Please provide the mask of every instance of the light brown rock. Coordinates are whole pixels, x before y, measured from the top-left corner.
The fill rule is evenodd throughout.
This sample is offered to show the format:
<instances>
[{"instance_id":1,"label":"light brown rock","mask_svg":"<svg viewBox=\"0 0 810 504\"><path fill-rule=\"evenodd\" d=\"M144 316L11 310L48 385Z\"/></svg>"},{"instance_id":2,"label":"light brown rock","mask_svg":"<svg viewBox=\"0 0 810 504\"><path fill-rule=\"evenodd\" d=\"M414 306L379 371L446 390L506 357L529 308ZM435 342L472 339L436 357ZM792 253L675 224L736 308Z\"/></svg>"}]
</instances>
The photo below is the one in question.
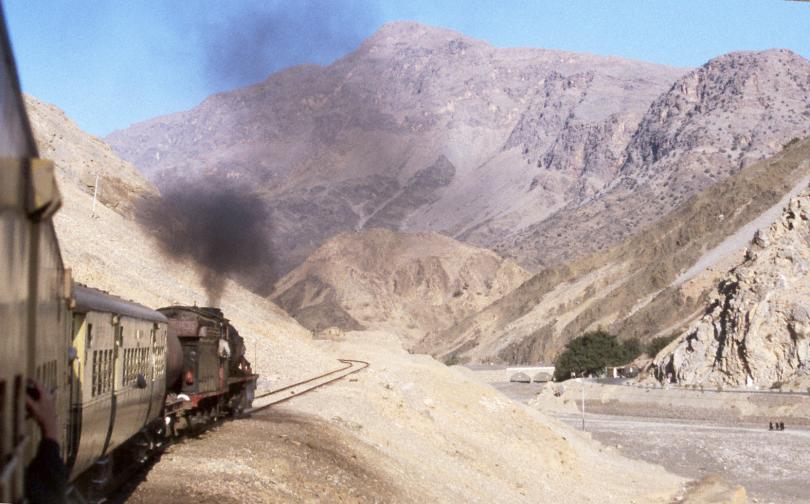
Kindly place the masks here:
<instances>
[{"instance_id":1,"label":"light brown rock","mask_svg":"<svg viewBox=\"0 0 810 504\"><path fill-rule=\"evenodd\" d=\"M732 270L718 285L705 315L685 336L668 347L654 360L661 380L670 375L673 380L686 384L706 383L739 386L748 384L766 388L791 381L808 374L810 306L810 212L810 191L791 200L780 219L767 230L758 233L744 262Z\"/></svg>"}]
</instances>

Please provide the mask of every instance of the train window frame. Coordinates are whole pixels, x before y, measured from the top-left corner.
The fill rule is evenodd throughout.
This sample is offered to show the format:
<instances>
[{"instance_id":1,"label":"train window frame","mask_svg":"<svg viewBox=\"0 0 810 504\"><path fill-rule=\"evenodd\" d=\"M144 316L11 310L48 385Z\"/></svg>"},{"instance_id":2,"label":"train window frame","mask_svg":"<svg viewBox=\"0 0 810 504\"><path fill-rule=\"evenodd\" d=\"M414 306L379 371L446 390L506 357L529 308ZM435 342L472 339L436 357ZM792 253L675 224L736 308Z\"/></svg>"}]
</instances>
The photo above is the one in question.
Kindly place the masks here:
<instances>
[{"instance_id":1,"label":"train window frame","mask_svg":"<svg viewBox=\"0 0 810 504\"><path fill-rule=\"evenodd\" d=\"M97 378L96 367L96 352L98 351L93 350L92 354L91 371L91 397L95 397L96 393L96 382Z\"/></svg>"},{"instance_id":2,"label":"train window frame","mask_svg":"<svg viewBox=\"0 0 810 504\"><path fill-rule=\"evenodd\" d=\"M107 366L105 374L106 382L105 393L110 392L111 388L113 365L113 350L108 348L106 359L106 366Z\"/></svg>"}]
</instances>

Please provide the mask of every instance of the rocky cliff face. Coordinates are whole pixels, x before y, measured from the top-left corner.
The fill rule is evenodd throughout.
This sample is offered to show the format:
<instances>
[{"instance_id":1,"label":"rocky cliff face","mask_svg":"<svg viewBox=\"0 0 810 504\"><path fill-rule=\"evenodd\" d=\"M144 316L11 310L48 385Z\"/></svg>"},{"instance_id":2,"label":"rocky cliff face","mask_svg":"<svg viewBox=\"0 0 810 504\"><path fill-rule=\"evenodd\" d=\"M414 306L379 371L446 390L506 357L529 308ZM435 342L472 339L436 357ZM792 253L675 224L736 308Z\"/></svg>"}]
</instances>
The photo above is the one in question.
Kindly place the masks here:
<instances>
[{"instance_id":1,"label":"rocky cliff face","mask_svg":"<svg viewBox=\"0 0 810 504\"><path fill-rule=\"evenodd\" d=\"M499 49L452 31L410 23L387 24L351 54L327 67L303 66L283 71L252 87L212 96L193 110L154 119L108 136L109 143L124 157L137 165L162 189L196 180L211 184L240 181L263 191L272 210L274 254L281 275L301 262L324 241L339 232L381 226L394 230L435 231L486 246L541 220L573 199L594 194L620 169L621 154L650 104L685 71L647 63L540 49Z\"/></svg>"},{"instance_id":2,"label":"rocky cliff face","mask_svg":"<svg viewBox=\"0 0 810 504\"><path fill-rule=\"evenodd\" d=\"M606 159L620 158L616 174L591 197L586 190L584 197L571 199L567 205L545 219L517 232L517 237L507 234L500 240L498 249L515 256L525 266L550 265L598 250L619 242L655 222L699 191L729 177L754 162L774 154L793 138L803 138L810 134L810 62L788 50L770 50L761 52L739 52L718 57L677 80L669 90L653 102L633 132L632 138L620 153L605 152Z\"/></svg>"},{"instance_id":3,"label":"rocky cliff face","mask_svg":"<svg viewBox=\"0 0 810 504\"><path fill-rule=\"evenodd\" d=\"M654 361L659 377L685 384L719 384L739 386L748 384L769 387L777 383L785 383L810 373L810 255L810 191L791 200L780 219L768 229L757 233L743 263L736 267L719 283L704 316L681 338L662 351Z\"/></svg>"}]
</instances>

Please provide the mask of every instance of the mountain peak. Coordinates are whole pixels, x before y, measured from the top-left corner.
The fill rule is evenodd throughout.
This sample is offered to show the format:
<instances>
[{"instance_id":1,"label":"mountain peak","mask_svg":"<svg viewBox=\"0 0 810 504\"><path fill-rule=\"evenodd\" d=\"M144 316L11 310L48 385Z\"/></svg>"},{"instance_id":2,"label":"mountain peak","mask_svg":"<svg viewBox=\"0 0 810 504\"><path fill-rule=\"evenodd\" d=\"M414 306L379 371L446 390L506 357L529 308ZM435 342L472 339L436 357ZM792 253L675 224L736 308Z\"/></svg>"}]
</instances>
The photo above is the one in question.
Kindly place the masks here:
<instances>
[{"instance_id":1,"label":"mountain peak","mask_svg":"<svg viewBox=\"0 0 810 504\"><path fill-rule=\"evenodd\" d=\"M488 43L468 37L454 30L422 24L414 21L403 20L385 23L377 31L364 41L361 47L370 48L391 48L405 44L411 48L437 48L453 42L457 45L487 47Z\"/></svg>"}]
</instances>

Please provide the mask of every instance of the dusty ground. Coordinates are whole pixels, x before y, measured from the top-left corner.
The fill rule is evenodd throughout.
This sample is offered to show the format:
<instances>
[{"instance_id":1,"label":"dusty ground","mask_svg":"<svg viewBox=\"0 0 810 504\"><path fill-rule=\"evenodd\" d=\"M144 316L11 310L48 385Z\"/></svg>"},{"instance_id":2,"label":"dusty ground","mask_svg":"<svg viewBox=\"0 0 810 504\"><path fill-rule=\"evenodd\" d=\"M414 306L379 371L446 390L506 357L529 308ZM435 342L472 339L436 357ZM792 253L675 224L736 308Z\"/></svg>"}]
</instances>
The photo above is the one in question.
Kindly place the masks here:
<instances>
[{"instance_id":1,"label":"dusty ground","mask_svg":"<svg viewBox=\"0 0 810 504\"><path fill-rule=\"evenodd\" d=\"M339 429L315 417L291 413L282 408L255 414L252 418L226 422L213 431L170 448L126 502L137 504L173 504L179 501L206 504L289 502L380 503L401 501L404 497L374 465L368 454L370 448L358 442L348 447L341 443Z\"/></svg>"},{"instance_id":2,"label":"dusty ground","mask_svg":"<svg viewBox=\"0 0 810 504\"><path fill-rule=\"evenodd\" d=\"M700 478L720 474L731 483L744 486L753 502L804 503L810 499L810 485L806 477L806 468L810 466L810 452L803 449L810 439L810 398L806 394L739 392L707 390L703 392L680 389L655 389L586 383L586 430L599 442L615 448L628 457L660 464L670 471L689 478ZM580 383L566 382L561 397L554 397L553 390L562 388L553 383L531 402L532 406L548 413L576 428L581 428ZM787 430L781 432L768 432L768 419L785 421ZM524 400L525 393L516 392L517 383L504 389L515 400Z\"/></svg>"},{"instance_id":3,"label":"dusty ground","mask_svg":"<svg viewBox=\"0 0 810 504\"><path fill-rule=\"evenodd\" d=\"M262 412L249 420L230 422L198 439L174 447L155 465L127 500L132 503L189 501L200 502L342 502L577 503L599 502L668 504L685 489L686 481L655 466L621 457L612 449L605 449L570 428L509 399L492 388L479 383L463 368L449 368L428 357L408 354L386 334L350 333L344 341L317 341L321 351L371 361L371 367L343 381Z\"/></svg>"},{"instance_id":4,"label":"dusty ground","mask_svg":"<svg viewBox=\"0 0 810 504\"><path fill-rule=\"evenodd\" d=\"M622 417L603 415L586 415L586 429L597 440L608 446L620 447L619 451L626 456L659 464L671 471L689 478L699 479L714 474L723 474L728 481L745 487L752 502L791 504L807 503L810 499L810 483L807 478L807 469L810 465L810 452L804 448L810 441L810 430L788 426L784 432L769 432L766 427L665 419ZM560 419L577 428L581 427L581 417L577 415L560 415Z\"/></svg>"},{"instance_id":5,"label":"dusty ground","mask_svg":"<svg viewBox=\"0 0 810 504\"><path fill-rule=\"evenodd\" d=\"M586 393L586 431L597 441L631 458L661 465L671 472L696 480L722 475L730 484L745 486L751 502L789 504L810 502L810 488L805 469L810 466L810 452L802 448L810 441L810 428L801 425L800 415L808 416L808 398L802 395L771 393L767 394L706 391L702 393L684 390L653 390L591 383ZM473 375L492 385L513 400L542 409L575 429L581 429L582 421L579 406L580 391L576 383L569 383L563 396L554 399L552 392L559 384L529 384L504 382L501 374L483 367L474 369ZM769 432L767 420L745 421L752 418L766 418L770 416L787 421L784 432ZM633 416L638 412L645 416ZM536 399L538 392L544 393Z\"/></svg>"},{"instance_id":6,"label":"dusty ground","mask_svg":"<svg viewBox=\"0 0 810 504\"><path fill-rule=\"evenodd\" d=\"M770 421L784 421L789 424L810 427L810 394L797 392L730 390L719 391L710 388L702 389L648 387L602 384L586 381L586 410L595 413L626 416L675 418L689 421L702 420L711 423L739 423L765 425ZM579 382L565 382L561 385L555 384L546 389L531 402L541 411L569 413L578 412L581 399L581 390ZM554 389L563 393L559 398L553 395Z\"/></svg>"}]
</instances>

